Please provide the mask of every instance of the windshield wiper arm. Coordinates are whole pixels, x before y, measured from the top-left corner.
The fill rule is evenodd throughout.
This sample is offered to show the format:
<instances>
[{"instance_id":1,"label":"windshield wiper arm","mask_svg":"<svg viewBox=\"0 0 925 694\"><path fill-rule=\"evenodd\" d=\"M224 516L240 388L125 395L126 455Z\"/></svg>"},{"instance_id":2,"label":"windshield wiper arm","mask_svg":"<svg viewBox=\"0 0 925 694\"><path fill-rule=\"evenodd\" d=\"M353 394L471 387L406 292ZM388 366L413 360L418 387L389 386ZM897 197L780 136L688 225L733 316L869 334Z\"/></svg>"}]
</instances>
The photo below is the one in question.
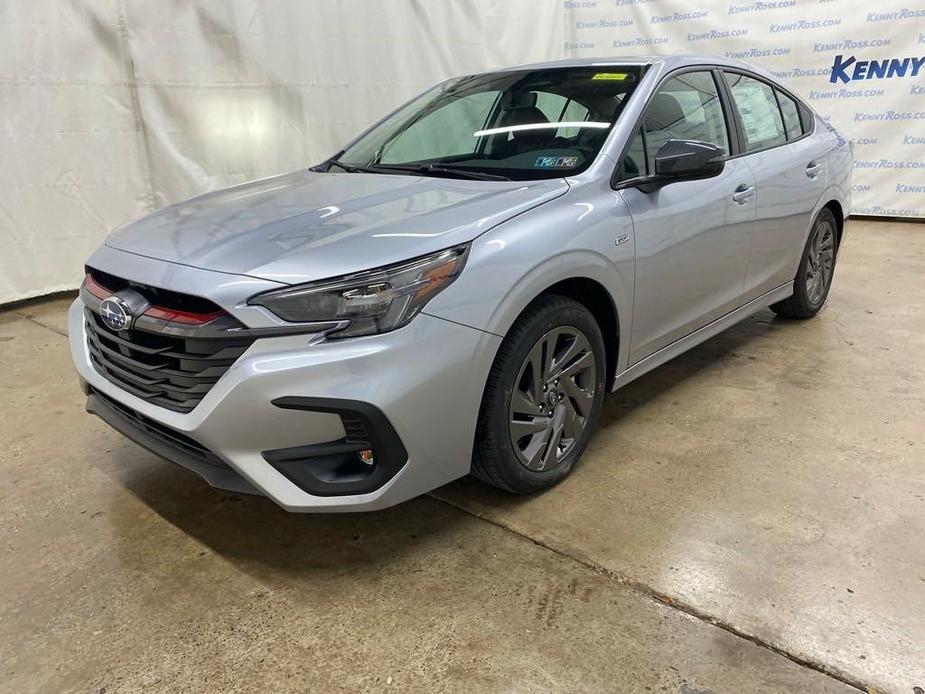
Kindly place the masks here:
<instances>
[{"instance_id":1,"label":"windshield wiper arm","mask_svg":"<svg viewBox=\"0 0 925 694\"><path fill-rule=\"evenodd\" d=\"M405 171L412 173L455 176L461 178L466 178L478 180L499 180L510 181L508 177L502 175L479 171L473 171L466 169L429 164L415 165L402 165L380 164L375 168L379 169Z\"/></svg>"},{"instance_id":2,"label":"windshield wiper arm","mask_svg":"<svg viewBox=\"0 0 925 694\"><path fill-rule=\"evenodd\" d=\"M503 175L442 166L437 166L432 164L412 165L399 165L385 164L362 166L343 163L337 160L330 160L329 165L334 165L349 173L400 173L445 175L478 180L511 180Z\"/></svg>"},{"instance_id":3,"label":"windshield wiper arm","mask_svg":"<svg viewBox=\"0 0 925 694\"><path fill-rule=\"evenodd\" d=\"M383 171L377 168L354 165L343 163L335 159L333 159L328 162L328 166L336 166L348 173L383 173Z\"/></svg>"}]
</instances>

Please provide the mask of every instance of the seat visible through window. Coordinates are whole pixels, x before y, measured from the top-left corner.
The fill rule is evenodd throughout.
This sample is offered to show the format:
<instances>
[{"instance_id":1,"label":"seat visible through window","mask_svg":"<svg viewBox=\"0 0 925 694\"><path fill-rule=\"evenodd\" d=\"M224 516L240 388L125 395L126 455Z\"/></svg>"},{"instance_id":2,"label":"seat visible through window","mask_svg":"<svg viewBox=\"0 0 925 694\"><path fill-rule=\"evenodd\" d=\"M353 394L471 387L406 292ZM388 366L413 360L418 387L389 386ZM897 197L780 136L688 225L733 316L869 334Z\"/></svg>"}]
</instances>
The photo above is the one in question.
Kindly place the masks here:
<instances>
[{"instance_id":1,"label":"seat visible through window","mask_svg":"<svg viewBox=\"0 0 925 694\"><path fill-rule=\"evenodd\" d=\"M516 95L509 93L505 94L505 101L502 105L502 113L499 123L500 127L505 127L534 124L546 124L551 123L546 115L536 106L537 98L536 93L530 92ZM555 128L550 128L543 129L514 131L507 135L507 140L498 147L503 156L510 156L547 146L555 137Z\"/></svg>"},{"instance_id":2,"label":"seat visible through window","mask_svg":"<svg viewBox=\"0 0 925 694\"><path fill-rule=\"evenodd\" d=\"M684 129L684 114L678 101L672 94L662 92L655 95L645 113L644 122L649 150L653 159L656 151L670 139L676 139L684 137L680 134Z\"/></svg>"},{"instance_id":3,"label":"seat visible through window","mask_svg":"<svg viewBox=\"0 0 925 694\"><path fill-rule=\"evenodd\" d=\"M689 72L667 80L661 85L647 108L644 118L645 133L650 173L654 170L654 161L657 150L670 139L686 139L712 143L722 147L725 153L729 152L728 134L718 91L711 72Z\"/></svg>"}]
</instances>

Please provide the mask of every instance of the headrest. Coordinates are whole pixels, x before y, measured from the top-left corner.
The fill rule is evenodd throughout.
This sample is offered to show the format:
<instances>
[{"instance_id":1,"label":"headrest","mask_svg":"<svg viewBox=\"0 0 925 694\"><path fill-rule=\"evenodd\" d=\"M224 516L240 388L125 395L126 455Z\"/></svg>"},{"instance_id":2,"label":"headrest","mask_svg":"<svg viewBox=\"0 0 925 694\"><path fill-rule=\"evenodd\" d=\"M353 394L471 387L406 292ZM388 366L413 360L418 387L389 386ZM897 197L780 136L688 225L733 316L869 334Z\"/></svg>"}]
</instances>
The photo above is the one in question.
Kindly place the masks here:
<instances>
[{"instance_id":1,"label":"headrest","mask_svg":"<svg viewBox=\"0 0 925 694\"><path fill-rule=\"evenodd\" d=\"M671 127L684 120L684 114L679 103L675 97L666 92L662 92L655 95L648 107L646 111L645 120L647 130L659 130Z\"/></svg>"},{"instance_id":2,"label":"headrest","mask_svg":"<svg viewBox=\"0 0 925 694\"><path fill-rule=\"evenodd\" d=\"M502 108L505 110L510 110L535 108L537 100L537 94L533 92L524 92L516 93L509 91L505 91L502 97Z\"/></svg>"}]
</instances>

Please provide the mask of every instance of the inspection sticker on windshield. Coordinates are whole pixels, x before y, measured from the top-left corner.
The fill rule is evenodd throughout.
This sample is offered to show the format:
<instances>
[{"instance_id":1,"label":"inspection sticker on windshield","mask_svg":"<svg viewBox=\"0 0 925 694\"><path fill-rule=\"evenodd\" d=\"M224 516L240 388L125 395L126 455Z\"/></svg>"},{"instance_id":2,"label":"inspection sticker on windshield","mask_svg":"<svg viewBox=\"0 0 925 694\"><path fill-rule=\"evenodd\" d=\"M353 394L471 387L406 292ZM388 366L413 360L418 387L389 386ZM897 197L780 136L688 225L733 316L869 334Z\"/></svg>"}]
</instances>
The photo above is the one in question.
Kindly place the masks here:
<instances>
[{"instance_id":1,"label":"inspection sticker on windshield","mask_svg":"<svg viewBox=\"0 0 925 694\"><path fill-rule=\"evenodd\" d=\"M535 168L572 168L577 166L578 162L578 156L542 156L538 157L534 165Z\"/></svg>"},{"instance_id":2,"label":"inspection sticker on windshield","mask_svg":"<svg viewBox=\"0 0 925 694\"><path fill-rule=\"evenodd\" d=\"M630 76L629 73L619 72L606 72L602 73L595 73L591 80L624 81Z\"/></svg>"}]
</instances>

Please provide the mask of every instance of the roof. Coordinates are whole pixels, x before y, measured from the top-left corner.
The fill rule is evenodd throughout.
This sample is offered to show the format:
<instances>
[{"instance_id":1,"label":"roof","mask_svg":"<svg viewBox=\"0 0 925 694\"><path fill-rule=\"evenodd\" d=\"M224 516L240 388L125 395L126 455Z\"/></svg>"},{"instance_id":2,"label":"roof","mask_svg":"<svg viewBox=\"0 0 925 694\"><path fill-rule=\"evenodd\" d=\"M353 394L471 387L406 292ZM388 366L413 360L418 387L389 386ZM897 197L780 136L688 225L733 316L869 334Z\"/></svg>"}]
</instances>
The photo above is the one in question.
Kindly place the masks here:
<instances>
[{"instance_id":1,"label":"roof","mask_svg":"<svg viewBox=\"0 0 925 694\"><path fill-rule=\"evenodd\" d=\"M505 67L498 71L509 71L527 69L541 69L586 67L620 65L648 65L665 57L663 56L643 56L638 55L634 56L604 57L560 59Z\"/></svg>"},{"instance_id":2,"label":"roof","mask_svg":"<svg viewBox=\"0 0 925 694\"><path fill-rule=\"evenodd\" d=\"M564 59L505 67L495 71L510 71L528 69L544 69L609 66L614 65L650 65L658 63L665 63L667 68L672 69L689 65L699 65L706 64L745 68L755 71L759 71L756 67L741 61L720 56L703 54L663 54L659 55L641 55L610 57L593 57Z\"/></svg>"}]
</instances>

